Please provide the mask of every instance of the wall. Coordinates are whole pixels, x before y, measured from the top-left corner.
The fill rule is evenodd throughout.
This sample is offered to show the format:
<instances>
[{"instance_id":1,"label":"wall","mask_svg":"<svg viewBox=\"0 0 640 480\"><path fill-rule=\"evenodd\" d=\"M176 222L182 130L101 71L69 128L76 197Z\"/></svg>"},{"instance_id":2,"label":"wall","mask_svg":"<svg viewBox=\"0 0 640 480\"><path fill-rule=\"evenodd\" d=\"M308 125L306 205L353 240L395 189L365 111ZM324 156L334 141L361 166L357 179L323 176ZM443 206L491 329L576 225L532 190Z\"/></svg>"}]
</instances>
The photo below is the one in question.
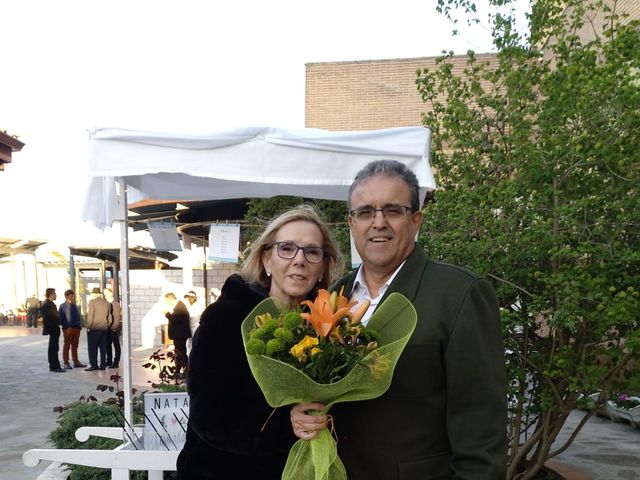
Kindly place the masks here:
<instances>
[{"instance_id":1,"label":"wall","mask_svg":"<svg viewBox=\"0 0 640 480\"><path fill-rule=\"evenodd\" d=\"M333 130L359 130L422 125L421 113L430 110L430 104L422 102L415 85L417 70L425 68L436 69L435 57L311 63L306 64L305 107L305 126ZM640 0L617 0L616 12L629 14L630 19L640 19ZM586 39L591 38L594 27L600 29L604 17L601 12L594 15L590 20L593 24L586 25L579 34ZM454 73L462 73L466 63L466 55L457 55L450 60ZM496 56L492 54L476 54L478 61L488 61L496 64ZM613 5L613 0L607 0L608 5Z\"/></svg>"},{"instance_id":2,"label":"wall","mask_svg":"<svg viewBox=\"0 0 640 480\"><path fill-rule=\"evenodd\" d=\"M360 130L423 125L421 114L429 108L428 104L423 103L415 84L417 70L428 68L433 71L436 67L435 57L344 62L306 63L305 110L305 123L307 127L322 128L330 130ZM451 61L454 72L462 72L466 65L466 55L452 57ZM478 61L495 61L495 54L478 54Z\"/></svg>"},{"instance_id":3,"label":"wall","mask_svg":"<svg viewBox=\"0 0 640 480\"><path fill-rule=\"evenodd\" d=\"M169 269L165 270L130 270L130 304L131 326L131 347L141 347L146 348L162 346L161 325L167 323L164 313L165 306L164 295L169 292L173 292L180 300L189 289L195 291L198 297L198 301L195 306L199 312L205 309L205 296L203 272L199 270L193 270L192 285L188 288L183 286L183 274L181 269ZM207 288L221 288L226 278L237 270L235 264L224 263L215 265L207 271Z\"/></svg>"}]
</instances>

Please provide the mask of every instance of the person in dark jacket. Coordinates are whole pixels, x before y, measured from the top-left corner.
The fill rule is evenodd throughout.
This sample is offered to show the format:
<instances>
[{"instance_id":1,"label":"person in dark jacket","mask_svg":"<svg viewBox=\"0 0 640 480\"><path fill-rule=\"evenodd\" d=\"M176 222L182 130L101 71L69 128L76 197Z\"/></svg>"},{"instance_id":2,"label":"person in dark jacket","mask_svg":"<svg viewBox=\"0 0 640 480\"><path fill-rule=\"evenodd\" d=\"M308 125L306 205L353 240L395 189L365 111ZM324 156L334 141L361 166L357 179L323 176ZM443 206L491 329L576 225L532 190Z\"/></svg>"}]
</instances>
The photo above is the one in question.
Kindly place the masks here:
<instances>
[{"instance_id":1,"label":"person in dark jacket","mask_svg":"<svg viewBox=\"0 0 640 480\"><path fill-rule=\"evenodd\" d=\"M288 408L273 410L266 402L250 371L241 337L240 324L257 304L269 296L276 297L285 307L296 307L303 299L315 297L318 288L324 288L343 271L342 257L330 233L313 207L305 205L286 212L271 222L262 234L252 245L238 275L231 275L223 285L220 298L204 311L194 336L187 379L190 402L190 411L185 444L177 460L178 480L253 478L263 480L280 479L289 451L295 440L291 430Z\"/></svg>"},{"instance_id":2,"label":"person in dark jacket","mask_svg":"<svg viewBox=\"0 0 640 480\"><path fill-rule=\"evenodd\" d=\"M188 360L186 346L187 339L191 338L190 315L186 306L181 300L177 300L176 296L173 292L165 293L165 300L172 311L165 312L165 316L168 320L168 335L169 339L173 340L174 346L176 375L180 374L182 370L187 371L188 367Z\"/></svg>"},{"instance_id":3,"label":"person in dark jacket","mask_svg":"<svg viewBox=\"0 0 640 480\"><path fill-rule=\"evenodd\" d=\"M58 310L54 302L58 296L54 288L47 288L45 292L45 300L40 308L40 313L43 318L43 335L49 335L48 350L48 360L50 371L59 373L66 372L61 367L58 354L59 348L60 326L60 322Z\"/></svg>"},{"instance_id":4,"label":"person in dark jacket","mask_svg":"<svg viewBox=\"0 0 640 480\"><path fill-rule=\"evenodd\" d=\"M78 355L78 349L81 331L81 314L75 302L75 292L71 289L67 289L64 294L65 298L65 302L60 305L59 310L59 315L64 337L63 350L64 369L79 368L83 368L87 366L80 362ZM70 351L74 365L72 367L70 363Z\"/></svg>"},{"instance_id":5,"label":"person in dark jacket","mask_svg":"<svg viewBox=\"0 0 640 480\"><path fill-rule=\"evenodd\" d=\"M507 445L507 389L503 344L498 301L489 282L470 271L431 259L415 241L423 220L417 178L404 164L389 159L369 163L356 176L349 192L349 224L355 245L362 259L362 266L331 287L339 291L342 287L355 300L369 299L371 304L361 321L366 324L376 308L393 292L401 293L414 304L418 320L417 325L395 368L391 385L385 394L372 400L336 404L331 411L338 438L337 448L350 480L504 480L506 473ZM327 415L306 415L307 410L325 408L321 403L293 406L291 417L294 434L306 440L317 436L317 427L327 422Z\"/></svg>"}]
</instances>

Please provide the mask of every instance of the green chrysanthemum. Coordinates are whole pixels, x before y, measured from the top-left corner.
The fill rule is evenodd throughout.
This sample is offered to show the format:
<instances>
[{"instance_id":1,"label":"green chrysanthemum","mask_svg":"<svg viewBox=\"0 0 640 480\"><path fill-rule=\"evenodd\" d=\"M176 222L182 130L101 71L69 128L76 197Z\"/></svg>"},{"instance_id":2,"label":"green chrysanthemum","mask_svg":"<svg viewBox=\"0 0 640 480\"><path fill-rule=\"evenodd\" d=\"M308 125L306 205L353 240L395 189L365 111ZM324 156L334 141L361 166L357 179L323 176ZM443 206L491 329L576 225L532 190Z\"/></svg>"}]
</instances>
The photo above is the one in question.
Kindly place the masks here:
<instances>
[{"instance_id":1,"label":"green chrysanthemum","mask_svg":"<svg viewBox=\"0 0 640 480\"><path fill-rule=\"evenodd\" d=\"M265 342L258 338L251 338L246 344L246 349L247 353L252 355L263 354L266 352L266 346Z\"/></svg>"},{"instance_id":2,"label":"green chrysanthemum","mask_svg":"<svg viewBox=\"0 0 640 480\"><path fill-rule=\"evenodd\" d=\"M284 316L283 323L284 327L290 330L294 328L303 324L303 319L298 312L293 311L288 313Z\"/></svg>"},{"instance_id":3,"label":"green chrysanthemum","mask_svg":"<svg viewBox=\"0 0 640 480\"><path fill-rule=\"evenodd\" d=\"M291 330L284 327L278 327L273 333L274 337L281 340L285 343L293 343L294 339L294 335L292 331Z\"/></svg>"},{"instance_id":4,"label":"green chrysanthemum","mask_svg":"<svg viewBox=\"0 0 640 480\"><path fill-rule=\"evenodd\" d=\"M265 335L265 331L261 328L257 328L251 332L250 337L253 339L263 339L263 338Z\"/></svg>"},{"instance_id":5,"label":"green chrysanthemum","mask_svg":"<svg viewBox=\"0 0 640 480\"><path fill-rule=\"evenodd\" d=\"M266 343L266 354L267 356L271 356L274 354L285 350L285 346L283 341L277 338L273 338Z\"/></svg>"},{"instance_id":6,"label":"green chrysanthemum","mask_svg":"<svg viewBox=\"0 0 640 480\"><path fill-rule=\"evenodd\" d=\"M264 331L264 335L267 335L272 333L279 326L277 320L276 320L272 318L268 318L264 323L260 329Z\"/></svg>"}]
</instances>

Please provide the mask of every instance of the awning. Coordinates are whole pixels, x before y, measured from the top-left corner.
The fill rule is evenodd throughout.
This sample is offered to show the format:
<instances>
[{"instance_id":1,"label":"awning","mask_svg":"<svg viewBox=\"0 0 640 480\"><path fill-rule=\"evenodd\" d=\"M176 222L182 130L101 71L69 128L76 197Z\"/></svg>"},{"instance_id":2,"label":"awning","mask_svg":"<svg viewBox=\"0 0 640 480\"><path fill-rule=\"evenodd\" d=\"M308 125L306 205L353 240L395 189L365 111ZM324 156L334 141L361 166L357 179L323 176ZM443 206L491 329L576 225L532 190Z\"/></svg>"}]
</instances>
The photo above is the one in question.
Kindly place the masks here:
<instances>
[{"instance_id":1,"label":"awning","mask_svg":"<svg viewBox=\"0 0 640 480\"><path fill-rule=\"evenodd\" d=\"M139 247L129 247L128 251L129 257L129 269L150 269L154 268L157 261L161 262L168 265L171 261L176 259L178 255L168 252L160 252L154 249ZM96 258L118 264L120 252L120 248L102 248L80 247L68 247L71 255Z\"/></svg>"},{"instance_id":2,"label":"awning","mask_svg":"<svg viewBox=\"0 0 640 480\"><path fill-rule=\"evenodd\" d=\"M405 163L417 175L423 194L436 188L428 159L430 131L422 127L411 127L364 131L334 132L316 129L281 129L269 127L248 127L205 135L156 133L107 128L91 131L89 175L90 180L82 217L101 228L112 224L118 217L116 178L125 178L129 205L146 200L203 201L284 195L337 200L345 200L350 185L357 172L369 162L378 159L393 159Z\"/></svg>"},{"instance_id":3,"label":"awning","mask_svg":"<svg viewBox=\"0 0 640 480\"><path fill-rule=\"evenodd\" d=\"M15 238L0 238L0 260L13 255L21 253L34 255L37 248L47 243L43 241L38 241Z\"/></svg>"}]
</instances>

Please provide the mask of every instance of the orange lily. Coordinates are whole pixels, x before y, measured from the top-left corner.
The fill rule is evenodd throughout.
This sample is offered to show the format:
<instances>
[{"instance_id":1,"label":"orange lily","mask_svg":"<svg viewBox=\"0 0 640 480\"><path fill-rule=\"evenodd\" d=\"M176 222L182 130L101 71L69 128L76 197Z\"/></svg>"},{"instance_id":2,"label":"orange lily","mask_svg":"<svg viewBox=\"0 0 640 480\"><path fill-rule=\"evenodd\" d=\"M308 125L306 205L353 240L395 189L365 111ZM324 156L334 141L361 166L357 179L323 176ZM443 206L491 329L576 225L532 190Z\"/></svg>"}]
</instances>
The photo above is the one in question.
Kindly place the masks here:
<instances>
[{"instance_id":1,"label":"orange lily","mask_svg":"<svg viewBox=\"0 0 640 480\"><path fill-rule=\"evenodd\" d=\"M334 326L343 318L348 315L351 307L356 302L349 302L347 298L342 295L342 290L335 300L335 296L333 304L336 308L332 306L331 295L326 289L320 289L314 302L307 300L300 303L306 305L310 308L310 313L302 313L301 316L310 322L319 337L326 337Z\"/></svg>"}]
</instances>

